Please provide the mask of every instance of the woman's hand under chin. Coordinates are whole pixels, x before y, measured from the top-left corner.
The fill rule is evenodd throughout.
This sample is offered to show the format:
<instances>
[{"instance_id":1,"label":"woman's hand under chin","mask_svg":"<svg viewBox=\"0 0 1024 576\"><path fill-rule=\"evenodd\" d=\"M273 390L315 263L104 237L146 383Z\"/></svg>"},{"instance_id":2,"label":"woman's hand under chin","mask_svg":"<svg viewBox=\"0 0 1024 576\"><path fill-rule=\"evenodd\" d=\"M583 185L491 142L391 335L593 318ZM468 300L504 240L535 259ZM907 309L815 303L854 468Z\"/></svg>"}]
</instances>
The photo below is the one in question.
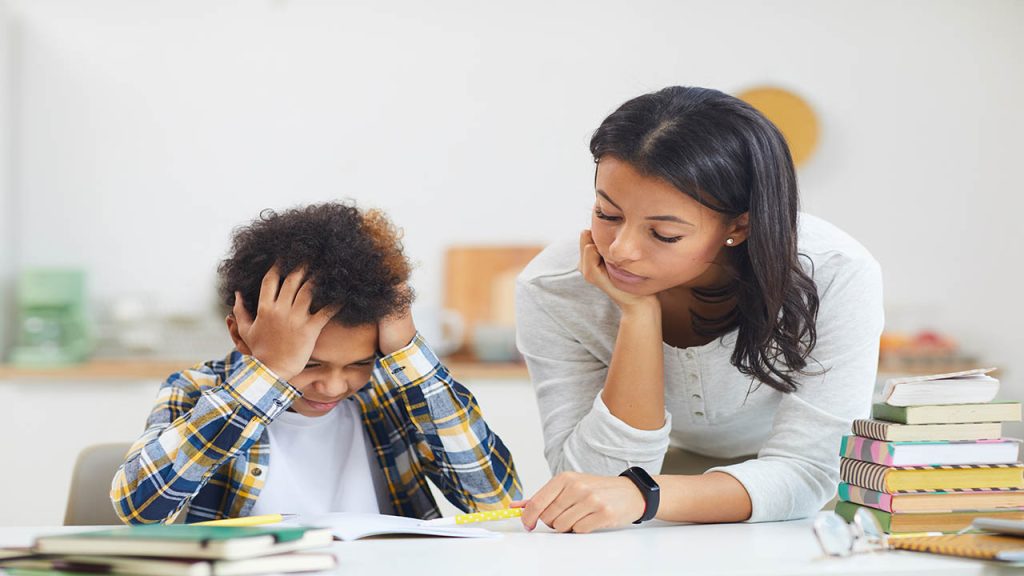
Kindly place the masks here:
<instances>
[{"instance_id":1,"label":"woman's hand under chin","mask_svg":"<svg viewBox=\"0 0 1024 576\"><path fill-rule=\"evenodd\" d=\"M622 290L615 286L610 278L604 261L597 248L590 230L583 230L580 236L580 259L578 268L587 282L599 288L615 302L624 313L637 308L651 307L659 308L660 304L656 295L636 295Z\"/></svg>"}]
</instances>

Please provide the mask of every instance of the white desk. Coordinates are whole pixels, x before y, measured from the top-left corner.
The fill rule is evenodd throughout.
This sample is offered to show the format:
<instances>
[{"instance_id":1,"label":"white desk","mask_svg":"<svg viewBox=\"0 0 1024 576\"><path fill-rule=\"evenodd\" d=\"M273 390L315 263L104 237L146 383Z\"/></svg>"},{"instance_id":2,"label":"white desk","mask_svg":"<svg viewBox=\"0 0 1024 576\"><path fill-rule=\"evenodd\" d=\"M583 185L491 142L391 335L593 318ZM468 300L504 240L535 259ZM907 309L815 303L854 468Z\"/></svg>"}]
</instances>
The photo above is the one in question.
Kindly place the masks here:
<instances>
[{"instance_id":1,"label":"white desk","mask_svg":"<svg viewBox=\"0 0 1024 576\"><path fill-rule=\"evenodd\" d=\"M917 574L962 576L1017 573L1010 568L984 562L901 551L860 554L845 558L822 558L808 520L780 523L717 525L669 525L653 523L643 527L585 535L544 532L524 533L515 520L492 523L488 527L503 531L503 538L491 540L427 538L387 538L335 543L339 573L350 575L413 576L420 574L533 576L608 575L622 576L670 574L674 576L702 574L730 575L779 574ZM0 527L0 546L28 545L35 535L71 530L75 528L26 528Z\"/></svg>"}]
</instances>

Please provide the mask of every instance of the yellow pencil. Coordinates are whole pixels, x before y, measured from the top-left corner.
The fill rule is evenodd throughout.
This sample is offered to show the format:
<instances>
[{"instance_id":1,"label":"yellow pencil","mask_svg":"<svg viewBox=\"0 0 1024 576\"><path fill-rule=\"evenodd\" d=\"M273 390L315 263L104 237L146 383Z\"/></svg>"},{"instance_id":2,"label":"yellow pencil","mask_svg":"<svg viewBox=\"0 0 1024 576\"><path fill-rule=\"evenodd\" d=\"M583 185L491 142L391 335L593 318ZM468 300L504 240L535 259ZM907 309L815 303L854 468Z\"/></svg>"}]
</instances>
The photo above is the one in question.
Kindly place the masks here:
<instances>
[{"instance_id":1,"label":"yellow pencil","mask_svg":"<svg viewBox=\"0 0 1024 576\"><path fill-rule=\"evenodd\" d=\"M424 521L422 525L452 525L491 521L520 517L522 513L522 508L509 508L503 509L466 514L460 514L452 517L442 518Z\"/></svg>"},{"instance_id":2,"label":"yellow pencil","mask_svg":"<svg viewBox=\"0 0 1024 576\"><path fill-rule=\"evenodd\" d=\"M214 520L194 523L191 525L222 526L253 526L271 524L280 522L293 515L272 514L267 515L262 515Z\"/></svg>"}]
</instances>

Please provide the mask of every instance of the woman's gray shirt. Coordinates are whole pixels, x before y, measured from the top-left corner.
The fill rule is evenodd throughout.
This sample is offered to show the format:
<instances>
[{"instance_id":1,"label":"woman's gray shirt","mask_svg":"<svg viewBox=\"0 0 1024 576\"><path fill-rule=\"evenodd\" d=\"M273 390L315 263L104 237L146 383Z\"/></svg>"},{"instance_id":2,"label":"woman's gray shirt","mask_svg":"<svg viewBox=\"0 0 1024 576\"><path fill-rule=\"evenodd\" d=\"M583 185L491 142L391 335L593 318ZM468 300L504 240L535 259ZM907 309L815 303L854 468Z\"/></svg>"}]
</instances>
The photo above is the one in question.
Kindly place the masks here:
<instances>
[{"instance_id":1,"label":"woman's gray shirt","mask_svg":"<svg viewBox=\"0 0 1024 576\"><path fill-rule=\"evenodd\" d=\"M601 398L619 324L620 310L601 290L585 281L578 270L578 238L553 243L529 264L516 281L517 339L536 390L545 441L545 454L553 473L569 470L614 476L631 466L641 466L654 475L659 472L669 444L712 457L727 458L757 454L754 460L708 470L729 473L743 484L753 503L751 522L792 519L811 515L833 496L837 487L840 436L849 433L852 420L868 415L877 371L879 338L883 327L882 277L879 265L862 244L826 221L801 213L797 243L804 268L814 279L820 299L816 345L807 369L821 374L798 377L799 391L787 395L742 374L730 363L736 331L708 344L681 350L664 344L665 425L659 430L636 430L611 414Z\"/></svg>"}]
</instances>

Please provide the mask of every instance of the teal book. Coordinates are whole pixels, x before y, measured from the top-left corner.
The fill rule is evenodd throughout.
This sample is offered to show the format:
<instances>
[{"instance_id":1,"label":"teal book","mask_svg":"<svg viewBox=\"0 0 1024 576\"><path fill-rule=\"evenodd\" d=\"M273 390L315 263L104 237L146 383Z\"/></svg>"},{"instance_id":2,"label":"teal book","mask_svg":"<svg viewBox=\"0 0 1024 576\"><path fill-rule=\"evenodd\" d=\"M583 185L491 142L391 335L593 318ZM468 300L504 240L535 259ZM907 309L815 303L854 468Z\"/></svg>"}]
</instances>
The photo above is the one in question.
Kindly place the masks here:
<instances>
[{"instance_id":1,"label":"teal book","mask_svg":"<svg viewBox=\"0 0 1024 576\"><path fill-rule=\"evenodd\" d=\"M39 554L143 556L226 560L264 556L331 545L333 538L330 529L299 527L245 527L156 524L38 537L32 549Z\"/></svg>"}]
</instances>

